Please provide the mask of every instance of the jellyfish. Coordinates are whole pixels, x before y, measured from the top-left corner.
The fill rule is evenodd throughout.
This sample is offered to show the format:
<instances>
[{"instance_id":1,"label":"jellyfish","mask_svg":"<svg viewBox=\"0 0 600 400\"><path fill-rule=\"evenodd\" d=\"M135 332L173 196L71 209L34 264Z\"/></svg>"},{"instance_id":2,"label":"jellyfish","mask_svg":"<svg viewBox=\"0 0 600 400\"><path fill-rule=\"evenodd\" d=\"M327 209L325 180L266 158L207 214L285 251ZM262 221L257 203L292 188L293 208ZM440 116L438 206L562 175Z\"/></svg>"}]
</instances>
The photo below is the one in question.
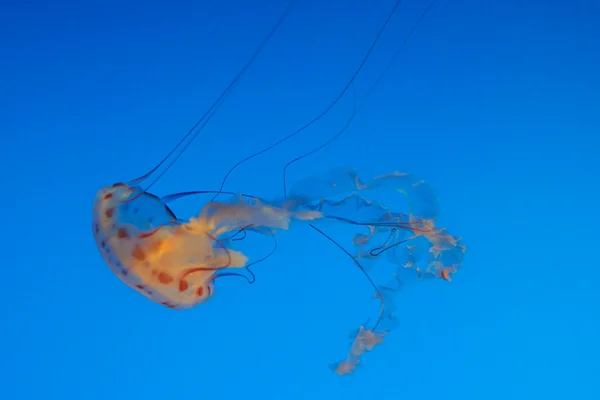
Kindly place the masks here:
<instances>
[{"instance_id":1,"label":"jellyfish","mask_svg":"<svg viewBox=\"0 0 600 400\"><path fill-rule=\"evenodd\" d=\"M319 118L314 119L302 128L269 147L248 157L230 169L218 191L192 191L159 197L149 191L188 148L288 14L291 4L247 63L213 105L171 151L155 167L139 178L126 182L119 182L100 189L94 199L92 225L94 238L104 261L120 280L152 301L172 309L189 309L204 303L216 295L215 280L227 276L243 276L252 282L254 278L251 266L266 259L254 259L239 246L240 235L259 235L272 237L301 225L307 225L342 251L368 279L381 306L375 324L364 324L353 334L349 352L345 359L332 365L332 369L339 375L351 374L359 364L362 355L381 343L396 325L395 295L408 277L450 279L461 267L466 248L461 239L437 225L438 201L432 187L412 174L398 171L367 178L351 166L337 167L299 180L287 188L285 171L289 166L326 146L342 134L360 109L356 109L341 130L324 143L313 150L290 161L284 170L284 190L281 196L270 199L223 190L226 178L235 168L247 160L261 154L300 132ZM168 205L175 199L200 194L214 194L213 198L201 207L197 214L188 219L178 218ZM407 210L397 210L369 197L370 192L387 190L405 197L409 206ZM393 272L387 281L375 282L369 272L383 262L393 265ZM339 243L324 231L331 224L341 226L353 236L348 243ZM341 93L346 91L360 70L400 2L398 1L350 82ZM231 196L226 200L216 200L224 194Z\"/></svg>"},{"instance_id":2,"label":"jellyfish","mask_svg":"<svg viewBox=\"0 0 600 400\"><path fill-rule=\"evenodd\" d=\"M363 181L355 169L342 167L303 180L292 186L287 196L270 201L247 195L234 195L229 201L216 201L205 204L198 215L187 220L178 219L162 199L135 186L120 183L101 189L95 198L93 223L94 235L104 260L121 280L151 300L170 308L181 309L191 308L202 303L215 294L214 282L219 276L228 275L231 270L248 268L250 261L247 256L233 248L233 238L239 231L250 231L265 235L292 229L295 224L307 224L321 231L316 225L321 222L341 224L356 232L352 240L354 261L386 259L398 268L390 280L376 287L376 296L382 300L382 309L377 326L373 328L360 327L347 359L335 367L336 372L343 374L352 371L358 363L361 354L382 342L389 330L385 325L394 320L391 304L407 270L417 275L449 280L460 267L465 249L461 239L436 226L437 200L430 186L410 174L395 172ZM391 189L407 197L412 208L404 213L390 209L375 201L366 199L360 194L375 189Z\"/></svg>"}]
</instances>

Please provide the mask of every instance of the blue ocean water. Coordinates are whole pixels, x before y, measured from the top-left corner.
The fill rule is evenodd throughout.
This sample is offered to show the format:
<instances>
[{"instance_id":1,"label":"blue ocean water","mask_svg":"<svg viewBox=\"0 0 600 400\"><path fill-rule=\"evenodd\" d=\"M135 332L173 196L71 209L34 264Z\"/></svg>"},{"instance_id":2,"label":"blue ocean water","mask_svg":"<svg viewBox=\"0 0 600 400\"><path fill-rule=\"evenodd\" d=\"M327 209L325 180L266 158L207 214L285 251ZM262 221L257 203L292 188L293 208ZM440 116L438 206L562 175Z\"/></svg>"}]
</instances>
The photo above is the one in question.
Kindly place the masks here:
<instances>
[{"instance_id":1,"label":"blue ocean water","mask_svg":"<svg viewBox=\"0 0 600 400\"><path fill-rule=\"evenodd\" d=\"M335 376L327 366L345 356L351 331L379 311L370 287L351 261L320 236L302 227L279 235L278 253L255 268L256 283L222 279L211 302L189 311L173 311L154 304L121 283L101 260L91 233L92 199L100 187L142 175L164 156L222 92L289 4L283 0L194 2L77 2L3 1L0 7L0 116L4 214L0 339L2 399L292 399L377 398L466 399L599 398L598 277L597 239L600 118L600 5L594 1L437 1L347 131L327 148L293 165L288 172L290 182L346 164L372 175L397 170L415 174L435 187L440 203L440 224L464 239L467 249L464 265L451 283L428 280L398 294L399 327L348 377ZM296 3L288 18L192 146L153 189L159 196L188 190L217 190L225 173L234 163L290 134L324 110L347 84L395 1L353 2L304 0ZM351 89L325 117L298 136L237 168L224 188L274 198L282 194L282 167L290 160L319 145L342 127L430 3L422 0L404 1ZM190 198L173 207L178 214L192 216L208 198Z\"/></svg>"}]
</instances>

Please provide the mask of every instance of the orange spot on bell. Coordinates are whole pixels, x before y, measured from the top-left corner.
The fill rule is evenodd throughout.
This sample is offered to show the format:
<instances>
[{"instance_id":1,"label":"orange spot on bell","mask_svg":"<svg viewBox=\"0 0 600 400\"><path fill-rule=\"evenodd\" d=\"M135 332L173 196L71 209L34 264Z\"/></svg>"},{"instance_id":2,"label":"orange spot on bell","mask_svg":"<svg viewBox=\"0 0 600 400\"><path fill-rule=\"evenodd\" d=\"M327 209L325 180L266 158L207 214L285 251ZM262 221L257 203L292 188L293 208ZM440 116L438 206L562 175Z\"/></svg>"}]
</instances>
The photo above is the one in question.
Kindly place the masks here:
<instances>
[{"instance_id":1,"label":"orange spot on bell","mask_svg":"<svg viewBox=\"0 0 600 400\"><path fill-rule=\"evenodd\" d=\"M129 233L126 228L119 228L117 232L117 234L118 238L123 239L128 238L130 237Z\"/></svg>"},{"instance_id":2,"label":"orange spot on bell","mask_svg":"<svg viewBox=\"0 0 600 400\"><path fill-rule=\"evenodd\" d=\"M160 283L167 284L168 284L173 281L173 277L168 274L164 272L160 272L158 275L158 279Z\"/></svg>"},{"instance_id":3,"label":"orange spot on bell","mask_svg":"<svg viewBox=\"0 0 600 400\"><path fill-rule=\"evenodd\" d=\"M109 208L105 210L105 215L107 218L111 218L113 216L114 212L114 208Z\"/></svg>"},{"instance_id":4,"label":"orange spot on bell","mask_svg":"<svg viewBox=\"0 0 600 400\"><path fill-rule=\"evenodd\" d=\"M135 247L135 248L132 253L132 256L139 261L143 261L146 259L146 255L144 251L139 247Z\"/></svg>"},{"instance_id":5,"label":"orange spot on bell","mask_svg":"<svg viewBox=\"0 0 600 400\"><path fill-rule=\"evenodd\" d=\"M182 292L186 291L187 290L189 286L187 281L183 280L180 280L179 283L179 291Z\"/></svg>"},{"instance_id":6,"label":"orange spot on bell","mask_svg":"<svg viewBox=\"0 0 600 400\"><path fill-rule=\"evenodd\" d=\"M111 193L109 193L105 195L104 198L106 200L107 200L113 197L113 194Z\"/></svg>"},{"instance_id":7,"label":"orange spot on bell","mask_svg":"<svg viewBox=\"0 0 600 400\"><path fill-rule=\"evenodd\" d=\"M203 297L204 291L203 287L202 286L198 288L196 294L199 297Z\"/></svg>"}]
</instances>

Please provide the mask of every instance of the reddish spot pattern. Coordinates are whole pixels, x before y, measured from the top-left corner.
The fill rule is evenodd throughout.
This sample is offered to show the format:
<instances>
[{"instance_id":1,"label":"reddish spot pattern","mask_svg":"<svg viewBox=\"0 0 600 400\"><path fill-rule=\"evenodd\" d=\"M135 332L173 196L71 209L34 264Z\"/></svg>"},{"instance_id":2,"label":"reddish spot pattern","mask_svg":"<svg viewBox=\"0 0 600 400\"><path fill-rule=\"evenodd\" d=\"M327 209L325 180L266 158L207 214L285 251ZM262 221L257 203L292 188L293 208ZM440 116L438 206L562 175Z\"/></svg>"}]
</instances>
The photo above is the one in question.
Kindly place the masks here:
<instances>
[{"instance_id":1,"label":"reddish spot pattern","mask_svg":"<svg viewBox=\"0 0 600 400\"><path fill-rule=\"evenodd\" d=\"M167 284L171 283L173 281L173 277L168 274L164 272L160 272L158 275L158 279L160 283Z\"/></svg>"},{"instance_id":2,"label":"reddish spot pattern","mask_svg":"<svg viewBox=\"0 0 600 400\"><path fill-rule=\"evenodd\" d=\"M198 288L196 294L198 297L202 297L204 293L204 290L202 286Z\"/></svg>"},{"instance_id":3,"label":"reddish spot pattern","mask_svg":"<svg viewBox=\"0 0 600 400\"><path fill-rule=\"evenodd\" d=\"M187 290L189 286L188 282L184 280L180 280L179 283L179 291L182 292L186 291Z\"/></svg>"},{"instance_id":4,"label":"reddish spot pattern","mask_svg":"<svg viewBox=\"0 0 600 400\"><path fill-rule=\"evenodd\" d=\"M105 195L104 198L106 200L107 200L113 197L113 194L111 193L109 193Z\"/></svg>"},{"instance_id":5,"label":"reddish spot pattern","mask_svg":"<svg viewBox=\"0 0 600 400\"><path fill-rule=\"evenodd\" d=\"M138 246L137 248L136 246L132 253L132 256L136 259L140 261L144 261L146 259L146 255L144 251Z\"/></svg>"},{"instance_id":6,"label":"reddish spot pattern","mask_svg":"<svg viewBox=\"0 0 600 400\"><path fill-rule=\"evenodd\" d=\"M118 238L123 239L128 238L130 237L129 233L126 228L119 228L117 232L117 234Z\"/></svg>"},{"instance_id":7,"label":"reddish spot pattern","mask_svg":"<svg viewBox=\"0 0 600 400\"><path fill-rule=\"evenodd\" d=\"M111 218L113 216L114 212L114 208L108 208L107 210L106 208L105 214L107 218Z\"/></svg>"}]
</instances>

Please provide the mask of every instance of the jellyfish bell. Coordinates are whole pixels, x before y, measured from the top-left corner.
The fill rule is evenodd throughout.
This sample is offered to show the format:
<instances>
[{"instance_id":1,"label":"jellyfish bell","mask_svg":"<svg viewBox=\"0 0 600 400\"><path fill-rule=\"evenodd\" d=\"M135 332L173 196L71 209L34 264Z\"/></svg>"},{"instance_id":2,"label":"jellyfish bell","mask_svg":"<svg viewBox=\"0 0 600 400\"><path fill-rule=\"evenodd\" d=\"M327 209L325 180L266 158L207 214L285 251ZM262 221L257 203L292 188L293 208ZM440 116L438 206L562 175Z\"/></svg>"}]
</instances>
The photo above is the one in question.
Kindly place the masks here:
<instances>
[{"instance_id":1,"label":"jellyfish bell","mask_svg":"<svg viewBox=\"0 0 600 400\"><path fill-rule=\"evenodd\" d=\"M180 224L174 213L156 196L143 190L139 187L122 183L118 183L99 190L94 200L92 225L94 237L98 248L104 260L111 270L126 284L153 301L168 307L180 309L192 307L210 295L210 282L202 287L202 292L195 286L196 291L193 295L189 290L174 291L166 267L158 268L157 261L163 248L168 243L164 240Z\"/></svg>"}]
</instances>

